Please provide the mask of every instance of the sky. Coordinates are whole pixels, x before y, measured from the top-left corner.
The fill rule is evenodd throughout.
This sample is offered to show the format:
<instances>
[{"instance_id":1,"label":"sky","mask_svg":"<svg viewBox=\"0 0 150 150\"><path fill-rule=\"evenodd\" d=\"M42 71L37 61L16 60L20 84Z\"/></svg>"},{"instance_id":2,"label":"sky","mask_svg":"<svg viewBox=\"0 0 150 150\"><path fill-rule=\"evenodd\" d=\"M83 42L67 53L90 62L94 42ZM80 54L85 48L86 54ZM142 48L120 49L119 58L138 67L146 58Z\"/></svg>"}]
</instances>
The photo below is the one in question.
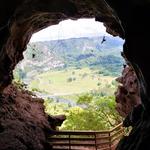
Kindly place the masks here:
<instances>
[{"instance_id":1,"label":"sky","mask_svg":"<svg viewBox=\"0 0 150 150\"><path fill-rule=\"evenodd\" d=\"M38 32L32 35L30 42L42 41L46 41L62 39L76 38L83 37L103 36L110 36L107 32L106 34L106 29L103 25L102 23L95 21L94 17L93 19L88 19L68 20L63 21L56 25L53 25Z\"/></svg>"}]
</instances>

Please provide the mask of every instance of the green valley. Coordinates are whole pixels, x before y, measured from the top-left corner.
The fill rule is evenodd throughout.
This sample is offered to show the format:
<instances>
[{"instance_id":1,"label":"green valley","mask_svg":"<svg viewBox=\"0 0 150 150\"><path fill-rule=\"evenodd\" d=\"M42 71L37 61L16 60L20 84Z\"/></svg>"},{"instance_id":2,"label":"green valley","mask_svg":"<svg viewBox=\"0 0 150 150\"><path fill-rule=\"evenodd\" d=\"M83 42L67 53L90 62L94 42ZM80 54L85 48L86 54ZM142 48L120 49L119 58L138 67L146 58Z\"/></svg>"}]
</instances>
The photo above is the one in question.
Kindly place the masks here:
<instances>
[{"instance_id":1,"label":"green valley","mask_svg":"<svg viewBox=\"0 0 150 150\"><path fill-rule=\"evenodd\" d=\"M113 91L115 87L111 84L114 80L114 77L110 76L103 76L105 75L98 73L101 72L97 69L93 69L85 68L80 69L68 68L69 69L61 70L49 71L36 76L34 80L29 84L29 89L32 90L37 91L41 91L48 94L56 96L62 96L78 94L90 92L98 91L101 93L105 93L103 94L108 95L108 92L111 96L113 93ZM109 87L107 90L105 89L108 87Z\"/></svg>"},{"instance_id":2,"label":"green valley","mask_svg":"<svg viewBox=\"0 0 150 150\"><path fill-rule=\"evenodd\" d=\"M101 43L103 36L98 37L84 38L77 38L54 41L49 41L29 43L28 47L24 54L24 59L17 67L14 71L14 79L18 85L20 84L26 85L27 89L31 91L39 97L44 98L45 112L51 115L65 114L68 117L61 127L61 129L68 130L99 130L111 128L119 123L121 119L118 115L115 109L115 101L113 96L116 89L117 85L115 78L121 74L122 67L124 62L120 54L121 54L123 41L118 38L110 37L112 36L106 37L106 42Z\"/></svg>"}]
</instances>

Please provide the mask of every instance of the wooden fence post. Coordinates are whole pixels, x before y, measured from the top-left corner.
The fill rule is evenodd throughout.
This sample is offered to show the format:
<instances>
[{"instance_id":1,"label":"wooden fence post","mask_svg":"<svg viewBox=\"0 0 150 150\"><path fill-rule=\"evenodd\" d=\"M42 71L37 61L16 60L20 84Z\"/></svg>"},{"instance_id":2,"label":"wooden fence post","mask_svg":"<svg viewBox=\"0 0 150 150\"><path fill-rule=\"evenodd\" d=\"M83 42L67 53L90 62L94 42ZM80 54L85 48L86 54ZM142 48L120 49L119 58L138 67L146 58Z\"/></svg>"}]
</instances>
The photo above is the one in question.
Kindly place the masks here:
<instances>
[{"instance_id":1,"label":"wooden fence post","mask_svg":"<svg viewBox=\"0 0 150 150\"><path fill-rule=\"evenodd\" d=\"M117 141L119 140L123 133L123 129L121 125L123 124L121 124L117 125L117 126L110 130L100 131L54 131L51 135L53 136L49 137L50 141L50 145L51 143L55 149L56 148L62 150L63 147L66 147L70 150L77 147L82 147L82 148L86 147L90 148L89 147L95 148L93 149L98 150L99 148L113 150L116 145Z\"/></svg>"},{"instance_id":2,"label":"wooden fence post","mask_svg":"<svg viewBox=\"0 0 150 150\"><path fill-rule=\"evenodd\" d=\"M97 150L97 137L95 132L94 136L95 134L95 150Z\"/></svg>"},{"instance_id":3,"label":"wooden fence post","mask_svg":"<svg viewBox=\"0 0 150 150\"><path fill-rule=\"evenodd\" d=\"M71 142L70 139L71 141L70 137L71 135L69 133L69 150L71 150Z\"/></svg>"}]
</instances>

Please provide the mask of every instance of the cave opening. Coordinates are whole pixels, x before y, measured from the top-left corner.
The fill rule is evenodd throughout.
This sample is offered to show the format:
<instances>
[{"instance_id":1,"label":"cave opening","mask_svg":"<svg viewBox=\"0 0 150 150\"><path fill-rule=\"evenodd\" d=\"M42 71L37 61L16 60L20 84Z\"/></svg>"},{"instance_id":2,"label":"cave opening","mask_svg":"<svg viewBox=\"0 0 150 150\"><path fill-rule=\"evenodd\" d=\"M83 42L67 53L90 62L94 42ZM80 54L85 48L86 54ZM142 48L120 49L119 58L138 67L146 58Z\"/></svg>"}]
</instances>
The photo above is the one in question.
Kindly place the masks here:
<instances>
[{"instance_id":1,"label":"cave opening","mask_svg":"<svg viewBox=\"0 0 150 150\"><path fill-rule=\"evenodd\" d=\"M149 97L150 93L150 83L149 60L150 56L148 51L149 45L150 24L147 20L150 16L149 9L150 11L150 4L148 0L142 1L137 1L133 0L129 1L95 0L94 1L88 0L83 1L75 0L27 0L18 1L18 0L10 1L6 0L1 0L0 11L0 70L0 150L8 150L12 149L19 150L29 150L33 149L40 150L47 150L52 148L48 139L49 134L52 130L53 122L57 121L44 113L43 100L30 96L24 91L20 91L10 84L13 77L12 72L18 62L24 58L22 54L33 33L52 25L56 24L65 19L77 19L85 17L90 18L95 17L97 21L103 22L106 27L107 32L115 36L119 36L125 40L123 48L123 52L127 63L130 64L132 71L135 71L138 79L136 79L130 82L124 82L130 84L132 88L128 90L121 89L124 93L129 101L128 105L126 107L131 106L131 98L136 99L141 99L140 105L138 106L134 103L130 113L126 117L124 121L124 127L132 126L133 128L129 136L124 136L121 140L116 150L126 150L133 149L138 150L145 149L145 150L149 149L150 113L149 112L150 101ZM140 89L136 88L138 93L133 92L133 88L137 86L138 83ZM126 105L121 105L119 109L123 110ZM124 99L120 99L120 102L125 102L124 96L120 95ZM136 86L132 85L135 80ZM36 55L32 54L34 59ZM120 80L121 83L126 80ZM128 88L125 83L125 88Z\"/></svg>"},{"instance_id":2,"label":"cave opening","mask_svg":"<svg viewBox=\"0 0 150 150\"><path fill-rule=\"evenodd\" d=\"M44 110L50 115L60 115L65 114L67 117L60 129L65 130L100 130L109 129L115 126L121 122L121 119L116 112L115 107L114 92L116 91L117 83L115 80L120 75L123 68L124 61L121 55L124 41L118 37L114 37L107 33L105 28L102 23L98 22L93 18L89 19L83 18L85 19L71 20L66 20L61 22L57 25L51 26L38 32L32 36L30 41L24 54L24 58L18 65L14 71L14 80L17 84L20 83L26 88L37 96L43 98L46 109ZM95 117L99 115L98 119Z\"/></svg>"}]
</instances>

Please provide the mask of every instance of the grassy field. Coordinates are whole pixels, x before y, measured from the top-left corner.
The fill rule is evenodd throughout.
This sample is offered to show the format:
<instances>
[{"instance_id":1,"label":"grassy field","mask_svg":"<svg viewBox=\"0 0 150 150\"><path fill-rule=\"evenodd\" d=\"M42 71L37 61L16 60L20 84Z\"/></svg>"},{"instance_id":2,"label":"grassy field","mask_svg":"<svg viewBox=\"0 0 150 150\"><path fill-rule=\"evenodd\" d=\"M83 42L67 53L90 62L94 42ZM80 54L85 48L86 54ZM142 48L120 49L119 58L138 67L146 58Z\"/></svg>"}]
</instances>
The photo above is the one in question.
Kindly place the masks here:
<instances>
[{"instance_id":1,"label":"grassy field","mask_svg":"<svg viewBox=\"0 0 150 150\"><path fill-rule=\"evenodd\" d=\"M36 76L34 80L29 84L29 88L32 89L37 89L43 92L45 92L51 95L60 96L64 96L79 94L88 92L96 90L100 90L99 91L103 90L105 91L109 89L111 90L113 87L111 89L112 84L111 84L114 79L114 77L108 76L104 76L100 74L98 74L99 70L92 70L88 68L85 68L79 69L70 68L66 70L54 71L49 71Z\"/></svg>"}]
</instances>

